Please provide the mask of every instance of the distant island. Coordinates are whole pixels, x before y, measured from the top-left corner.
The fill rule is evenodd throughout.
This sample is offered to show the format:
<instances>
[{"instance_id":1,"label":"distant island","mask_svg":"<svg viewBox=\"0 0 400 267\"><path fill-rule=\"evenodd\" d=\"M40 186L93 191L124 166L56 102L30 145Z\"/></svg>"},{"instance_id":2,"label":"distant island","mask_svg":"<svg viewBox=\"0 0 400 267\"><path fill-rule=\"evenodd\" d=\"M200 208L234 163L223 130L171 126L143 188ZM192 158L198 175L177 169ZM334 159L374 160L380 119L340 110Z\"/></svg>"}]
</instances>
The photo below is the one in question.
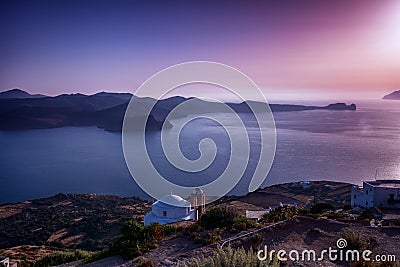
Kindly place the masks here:
<instances>
[{"instance_id":1,"label":"distant island","mask_svg":"<svg viewBox=\"0 0 400 267\"><path fill-rule=\"evenodd\" d=\"M383 99L388 100L400 100L400 90L396 90L398 91L395 91L389 94L384 96Z\"/></svg>"},{"instance_id":2,"label":"distant island","mask_svg":"<svg viewBox=\"0 0 400 267\"><path fill-rule=\"evenodd\" d=\"M64 94L53 97L41 95L32 95L19 89L15 89L0 93L0 130L49 129L70 126L96 126L107 131L118 132L122 131L122 125L126 109L133 95L128 93L112 93L102 92L91 95L77 94ZM222 107L221 103L205 101L197 98L186 98L179 96L175 96L166 99L158 100L149 97L137 98L137 103L144 107L154 105L147 122L147 130L160 130L164 123L168 127L172 127L172 124L166 120L169 113L178 105L190 99L192 102L189 109L181 111L175 118L184 117L190 114L197 114L225 112ZM325 106L312 106L281 104L270 104L271 112L285 112L315 110L356 110L356 104L347 105L344 103L336 103ZM227 103L236 113L251 113L250 105L258 110L258 106L263 106L265 103L250 101L246 101L241 103ZM134 122L148 114L138 112L130 119Z\"/></svg>"}]
</instances>

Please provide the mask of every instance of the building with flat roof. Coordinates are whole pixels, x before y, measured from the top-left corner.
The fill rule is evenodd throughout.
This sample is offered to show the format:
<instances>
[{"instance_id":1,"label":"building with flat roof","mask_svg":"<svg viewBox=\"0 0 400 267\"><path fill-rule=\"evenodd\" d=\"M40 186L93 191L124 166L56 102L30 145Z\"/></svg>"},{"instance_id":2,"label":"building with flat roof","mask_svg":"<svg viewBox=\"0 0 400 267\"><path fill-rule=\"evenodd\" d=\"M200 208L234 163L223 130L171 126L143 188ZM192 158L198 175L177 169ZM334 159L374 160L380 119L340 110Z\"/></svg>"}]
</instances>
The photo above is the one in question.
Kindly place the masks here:
<instances>
[{"instance_id":1,"label":"building with flat roof","mask_svg":"<svg viewBox=\"0 0 400 267\"><path fill-rule=\"evenodd\" d=\"M400 206L400 180L377 180L373 181L364 181L362 186L353 186L352 190L351 199L351 203L352 207L362 207L366 208L377 207L389 207Z\"/></svg>"}]
</instances>

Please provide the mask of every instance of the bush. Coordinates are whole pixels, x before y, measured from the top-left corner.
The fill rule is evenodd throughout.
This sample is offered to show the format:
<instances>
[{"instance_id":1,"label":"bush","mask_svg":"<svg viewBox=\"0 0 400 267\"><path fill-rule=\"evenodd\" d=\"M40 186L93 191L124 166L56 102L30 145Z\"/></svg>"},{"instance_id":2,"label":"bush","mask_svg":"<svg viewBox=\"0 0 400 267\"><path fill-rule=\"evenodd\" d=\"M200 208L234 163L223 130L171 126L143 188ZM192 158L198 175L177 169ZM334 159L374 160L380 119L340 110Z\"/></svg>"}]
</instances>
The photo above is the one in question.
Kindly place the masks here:
<instances>
[{"instance_id":1,"label":"bush","mask_svg":"<svg viewBox=\"0 0 400 267\"><path fill-rule=\"evenodd\" d=\"M238 212L234 209L229 207L224 206L226 207L216 207L209 210L204 214L201 216L199 222L198 222L200 226L204 227L206 229L210 229L228 227L232 226L234 222L235 218L239 217L239 216Z\"/></svg>"},{"instance_id":2,"label":"bush","mask_svg":"<svg viewBox=\"0 0 400 267\"><path fill-rule=\"evenodd\" d=\"M108 257L112 255L109 249L103 249L105 250L97 251L92 253L87 257L82 260L82 264L85 264L100 260L101 259Z\"/></svg>"},{"instance_id":3,"label":"bush","mask_svg":"<svg viewBox=\"0 0 400 267\"><path fill-rule=\"evenodd\" d=\"M200 225L198 223L194 223L196 224L193 224L187 228L186 229L185 231L188 233L192 240L196 243L202 243L201 234L202 229Z\"/></svg>"},{"instance_id":4,"label":"bush","mask_svg":"<svg viewBox=\"0 0 400 267\"><path fill-rule=\"evenodd\" d=\"M93 253L88 251L80 250L72 250L70 251L60 251L53 254L47 255L40 259L35 262L33 266L39 266L41 267L58 265L66 263L73 261L80 260L88 257Z\"/></svg>"},{"instance_id":5,"label":"bush","mask_svg":"<svg viewBox=\"0 0 400 267\"><path fill-rule=\"evenodd\" d=\"M205 235L203 240L203 244L206 245L212 244L218 242L222 240L221 235L222 231L218 228L215 228L215 229L208 231Z\"/></svg>"},{"instance_id":6,"label":"bush","mask_svg":"<svg viewBox=\"0 0 400 267\"><path fill-rule=\"evenodd\" d=\"M242 248L238 249L233 249L229 247L226 250L218 248L211 257L194 259L186 263L185 267L229 267L233 266L238 267L258 267L275 266L279 266L279 262L275 259L271 266L265 261L260 261L257 257L256 253L251 249L247 251Z\"/></svg>"},{"instance_id":7,"label":"bush","mask_svg":"<svg viewBox=\"0 0 400 267\"><path fill-rule=\"evenodd\" d=\"M348 210L352 210L352 209L351 205L347 204L343 206L343 210L348 211Z\"/></svg>"},{"instance_id":8,"label":"bush","mask_svg":"<svg viewBox=\"0 0 400 267\"><path fill-rule=\"evenodd\" d=\"M256 233L257 234L252 235L251 240L252 247L256 248L263 244L265 239L264 240L264 236L260 234Z\"/></svg>"},{"instance_id":9,"label":"bush","mask_svg":"<svg viewBox=\"0 0 400 267\"><path fill-rule=\"evenodd\" d=\"M314 204L311 208L311 211L314 213L320 213L330 210L334 209L334 206L328 203L317 203L314 207Z\"/></svg>"},{"instance_id":10,"label":"bush","mask_svg":"<svg viewBox=\"0 0 400 267\"><path fill-rule=\"evenodd\" d=\"M373 216L374 214L372 210L371 209L367 209L367 210L362 211L359 216L358 218L361 219L366 219L370 220L374 218Z\"/></svg>"},{"instance_id":11,"label":"bush","mask_svg":"<svg viewBox=\"0 0 400 267\"><path fill-rule=\"evenodd\" d=\"M139 267L150 267L155 266L155 263L153 259L149 259L143 258L142 257L140 258L136 261L134 266Z\"/></svg>"},{"instance_id":12,"label":"bush","mask_svg":"<svg viewBox=\"0 0 400 267\"><path fill-rule=\"evenodd\" d=\"M182 230L182 228L175 225L171 225L167 224L165 225L163 225L164 231L164 235L168 236L169 235L174 234Z\"/></svg>"},{"instance_id":13,"label":"bush","mask_svg":"<svg viewBox=\"0 0 400 267\"><path fill-rule=\"evenodd\" d=\"M164 235L164 227L158 223L152 223L150 226L146 227L145 236L146 234L146 239L151 242L156 242L162 239Z\"/></svg>"},{"instance_id":14,"label":"bush","mask_svg":"<svg viewBox=\"0 0 400 267\"><path fill-rule=\"evenodd\" d=\"M164 227L157 223L154 223L149 226L144 226L143 224L133 220L130 220L123 224L121 231L122 236L113 244L112 251L115 254L119 254L125 259L131 259L140 255L151 248L157 247L157 242L163 238L164 234Z\"/></svg>"},{"instance_id":15,"label":"bush","mask_svg":"<svg viewBox=\"0 0 400 267\"><path fill-rule=\"evenodd\" d=\"M365 240L361 237L361 235L350 230L346 230L342 232L342 238L346 239L347 243L347 249L354 250L360 250L365 248L367 244Z\"/></svg>"},{"instance_id":16,"label":"bush","mask_svg":"<svg viewBox=\"0 0 400 267\"><path fill-rule=\"evenodd\" d=\"M310 209L303 208L305 209L298 209L297 212L299 215L304 216L310 217L316 219L320 217L318 214L316 214L312 213Z\"/></svg>"},{"instance_id":17,"label":"bush","mask_svg":"<svg viewBox=\"0 0 400 267\"><path fill-rule=\"evenodd\" d=\"M233 228L239 231L243 231L248 229L249 228L254 228L257 226L256 222L255 222L248 218L240 217L238 217L234 219L234 224L233 222L232 228Z\"/></svg>"},{"instance_id":18,"label":"bush","mask_svg":"<svg viewBox=\"0 0 400 267\"><path fill-rule=\"evenodd\" d=\"M282 206L284 207L279 207L270 211L270 212L264 214L261 220L263 222L270 223L274 223L280 221L287 220L285 219L290 219L297 215L298 213L297 209L293 207L289 206Z\"/></svg>"},{"instance_id":19,"label":"bush","mask_svg":"<svg viewBox=\"0 0 400 267\"><path fill-rule=\"evenodd\" d=\"M391 221L392 225L395 226L400 226L400 219L395 219Z\"/></svg>"}]
</instances>

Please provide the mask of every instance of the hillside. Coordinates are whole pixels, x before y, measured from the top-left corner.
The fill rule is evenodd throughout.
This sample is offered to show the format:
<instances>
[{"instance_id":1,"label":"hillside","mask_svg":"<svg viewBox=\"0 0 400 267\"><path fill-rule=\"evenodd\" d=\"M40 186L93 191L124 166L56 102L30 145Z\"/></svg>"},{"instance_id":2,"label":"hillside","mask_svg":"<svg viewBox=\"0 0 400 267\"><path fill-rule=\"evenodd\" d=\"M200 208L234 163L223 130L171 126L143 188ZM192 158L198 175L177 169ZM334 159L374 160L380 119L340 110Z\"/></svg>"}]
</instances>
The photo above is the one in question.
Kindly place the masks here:
<instances>
[{"instance_id":1,"label":"hillside","mask_svg":"<svg viewBox=\"0 0 400 267\"><path fill-rule=\"evenodd\" d=\"M14 259L36 259L58 250L71 249L99 250L110 246L119 235L122 223L130 219L136 219L142 222L144 216L151 208L151 203L135 198L125 198L108 195L83 195L60 194L50 197L17 203L0 205L0 253L10 256ZM303 189L296 183L291 183L271 186L243 196L224 197L217 202L209 205L207 209L217 206L233 206L244 217L246 209L253 210L262 210L267 207L277 205L281 202L297 203L301 207L309 206L314 201L313 192L318 191L319 201L324 201L340 207L349 203L351 184L320 181L322 182L310 182L311 188ZM192 241L187 244L186 250L199 248L201 246L194 244L190 245ZM172 248L179 245L176 239L167 243ZM327 184L333 186L328 188Z\"/></svg>"},{"instance_id":2,"label":"hillside","mask_svg":"<svg viewBox=\"0 0 400 267\"><path fill-rule=\"evenodd\" d=\"M196 258L210 257L216 250L218 244L236 237L241 237L229 243L232 248L248 248L267 245L269 249L312 249L319 251L330 246L334 248L338 239L348 232L364 248L373 249L373 253L390 254L399 257L400 231L399 227L369 227L372 214L351 214L351 210L346 210L350 201L351 184L327 181L311 181L306 188L300 183L278 184L257 190L245 196L236 196L224 197L217 202L207 206L207 210L217 207L230 206L238 210L240 215L244 216L246 210L260 210L283 203L295 203L301 210L308 211L316 198L315 202L333 205L322 213L296 217L288 221L283 221L270 225L260 224L255 228L245 229L238 232L231 232L221 229L221 241L209 245L197 242L190 234L196 227L194 222L177 223L170 226L180 230L167 235L149 250L134 260L124 260L119 256L111 256L83 266L132 266L142 259L147 259L154 263L146 266L177 266ZM150 210L150 203L134 198L123 198L115 196L58 194L52 197L11 204L0 205L0 254L9 257L23 266L33 266L35 261L71 249L79 248L87 250L97 250L109 247L120 234L122 223L132 218L142 223L144 215ZM321 266L319 262L297 262L293 264L289 262L286 266ZM78 260L64 266L78 266L82 263ZM324 261L323 266L336 266L334 262ZM204 230L202 236L207 235L208 230ZM257 234L247 234L257 230Z\"/></svg>"},{"instance_id":3,"label":"hillside","mask_svg":"<svg viewBox=\"0 0 400 267\"><path fill-rule=\"evenodd\" d=\"M144 215L150 208L150 204L135 197L125 198L109 195L97 195L93 194L85 195L57 194L55 196L12 204L8 204L0 205L0 249L17 246L26 245L43 245L61 248L82 248L90 250L97 250L109 246L117 235L123 222L129 219L135 218L142 219Z\"/></svg>"},{"instance_id":4,"label":"hillside","mask_svg":"<svg viewBox=\"0 0 400 267\"><path fill-rule=\"evenodd\" d=\"M293 220L285 222L281 222L255 234L238 239L229 243L231 248L243 248L247 250L255 247L267 245L268 251L274 250L277 251L282 249L289 252L294 249L301 252L303 249L314 250L320 255L321 251L330 247L335 249L337 240L343 237L344 233L349 233L356 237L362 237L360 243L365 243L365 247L372 250L375 253L383 255L395 255L397 260L400 256L400 230L397 228L368 228L361 224L348 222L344 222L323 218L314 219L309 217L305 217L299 216ZM205 247L194 244L188 237L181 236L174 239L165 240L159 244L157 248L143 255L142 258L151 259L157 267L168 267L181 266L194 258L199 259L206 257L210 257L217 249L216 243ZM323 261L299 261L295 262L289 261L276 266L308 267L331 266L399 266L386 263L388 265L354 265L348 263L330 262L326 256ZM134 261L128 261L113 266L132 266ZM91 267L99 267L103 265L92 264ZM243 232L236 235L237 237L244 234Z\"/></svg>"}]
</instances>

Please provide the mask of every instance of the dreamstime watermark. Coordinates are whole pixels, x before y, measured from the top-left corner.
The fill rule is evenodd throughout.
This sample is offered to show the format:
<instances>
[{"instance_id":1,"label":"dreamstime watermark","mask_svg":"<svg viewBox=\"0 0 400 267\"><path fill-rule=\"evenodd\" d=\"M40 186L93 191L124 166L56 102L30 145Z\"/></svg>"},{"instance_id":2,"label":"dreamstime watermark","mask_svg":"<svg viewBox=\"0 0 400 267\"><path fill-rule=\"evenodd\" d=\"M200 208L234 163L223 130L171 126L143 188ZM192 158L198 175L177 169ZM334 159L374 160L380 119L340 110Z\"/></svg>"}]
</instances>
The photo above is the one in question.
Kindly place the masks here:
<instances>
[{"instance_id":1,"label":"dreamstime watermark","mask_svg":"<svg viewBox=\"0 0 400 267\"><path fill-rule=\"evenodd\" d=\"M261 261L266 261L270 262L276 257L279 261L283 262L292 261L310 261L319 262L327 260L333 262L337 261L346 262L362 261L369 262L396 262L396 256L388 254L372 255L374 253L370 250L346 249L347 245L347 239L341 238L337 240L335 248L329 247L318 252L312 249L297 250L293 250L287 251L282 249L280 250L272 250L268 251L268 248L265 244L264 249L257 251L257 258Z\"/></svg>"},{"instance_id":2,"label":"dreamstime watermark","mask_svg":"<svg viewBox=\"0 0 400 267\"><path fill-rule=\"evenodd\" d=\"M214 196L206 199L206 204L223 196L233 189L243 176L250 160L250 146L249 133L239 112L226 103L211 97L207 99L213 103L203 102L200 106L198 99L191 98L178 104L166 115L162 115L161 142L163 152L169 164L186 173L189 180L192 173L200 172L206 169L215 161L218 148L212 138L203 138L197 146L201 156L196 159L189 159L182 153L180 145L180 137L182 129L191 122L198 118L204 118L214 121L223 127L230 141L230 156L229 161L222 173L211 182L200 186L184 186L175 184L162 175L157 169L157 162L151 160L146 144L146 129L166 108L157 113L157 103L172 91L178 87L195 83L209 84L223 88L243 101L250 100L246 102L248 110L255 117L255 123L259 129L260 145L256 167L249 183L248 191L254 191L260 186L267 176L274 158L276 143L276 132L274 119L270 108L262 92L250 78L236 69L221 63L201 61L196 61L175 65L158 72L143 83L132 98L126 110L123 124L122 135L123 153L129 170L136 183L149 195L158 200L170 192L186 197L190 195L195 188L199 187L209 196ZM156 96L154 100L136 96L149 96ZM216 116L216 114L229 114L229 116ZM171 132L171 125L176 130ZM176 205L178 203L166 203Z\"/></svg>"}]
</instances>

